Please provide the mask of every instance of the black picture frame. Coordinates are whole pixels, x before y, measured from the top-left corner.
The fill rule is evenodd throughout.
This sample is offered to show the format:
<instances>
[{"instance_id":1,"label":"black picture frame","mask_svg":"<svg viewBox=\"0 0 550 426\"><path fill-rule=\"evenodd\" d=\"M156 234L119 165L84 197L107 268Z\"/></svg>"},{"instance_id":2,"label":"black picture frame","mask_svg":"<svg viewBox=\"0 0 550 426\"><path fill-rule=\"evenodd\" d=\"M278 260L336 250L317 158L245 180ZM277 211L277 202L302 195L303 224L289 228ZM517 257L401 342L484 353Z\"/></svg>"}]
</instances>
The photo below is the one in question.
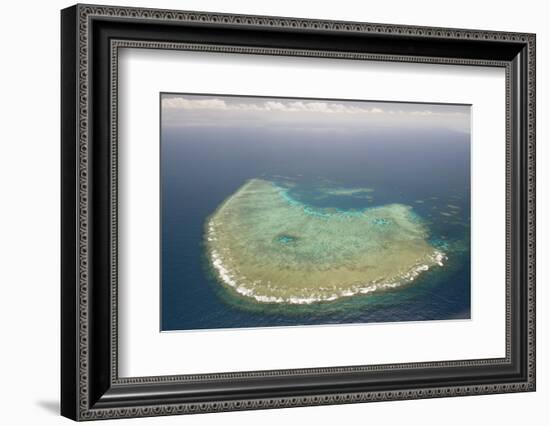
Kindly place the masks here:
<instances>
[{"instance_id":1,"label":"black picture frame","mask_svg":"<svg viewBox=\"0 0 550 426\"><path fill-rule=\"evenodd\" d=\"M535 391L535 34L347 22L87 5L76 5L61 11L61 92L62 106L61 127L62 255L61 276L61 414L75 420L83 420L239 410L528 391ZM189 49L272 55L291 55L363 60L380 60L502 67L506 70L506 230L506 339L505 358L364 366L330 366L314 369L262 371L203 375L118 378L117 337L117 152L116 139L117 51L122 47L169 49Z\"/></svg>"}]
</instances>

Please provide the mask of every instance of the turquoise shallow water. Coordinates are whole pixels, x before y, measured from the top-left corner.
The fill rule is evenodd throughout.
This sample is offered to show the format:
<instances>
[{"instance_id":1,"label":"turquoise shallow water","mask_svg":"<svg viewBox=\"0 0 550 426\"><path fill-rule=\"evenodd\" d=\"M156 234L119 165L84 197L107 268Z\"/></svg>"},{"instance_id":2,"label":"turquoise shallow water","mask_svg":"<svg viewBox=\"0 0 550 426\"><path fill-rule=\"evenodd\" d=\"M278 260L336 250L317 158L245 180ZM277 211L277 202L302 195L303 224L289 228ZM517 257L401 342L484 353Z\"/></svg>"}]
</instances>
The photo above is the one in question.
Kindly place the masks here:
<instances>
[{"instance_id":1,"label":"turquoise shallow water","mask_svg":"<svg viewBox=\"0 0 550 426\"><path fill-rule=\"evenodd\" d=\"M230 138L234 150L228 151L223 148L218 134L186 135L184 144L180 133L163 132L162 146L162 330L175 330L401 321L436 320L470 317L469 138L456 133L420 134L408 135L411 139L424 141L420 146L404 145L402 135L386 134L354 136L334 147L330 135L316 137L314 141L273 135L260 148L253 134L242 133ZM444 251L448 258L444 267L431 269L401 288L343 298L329 302L295 305L256 302L224 288L211 268L204 244L204 226L207 219L224 200L254 176L269 179L284 187L290 200L310 206L312 215L328 210L354 216L369 208L394 203L412 206L411 220L416 220L427 226L429 244ZM282 233L277 240L281 246L299 245L299 236ZM448 150L437 149L440 138L446 138ZM381 227L389 226L382 217L376 225ZM312 141L317 154L312 158Z\"/></svg>"}]
</instances>

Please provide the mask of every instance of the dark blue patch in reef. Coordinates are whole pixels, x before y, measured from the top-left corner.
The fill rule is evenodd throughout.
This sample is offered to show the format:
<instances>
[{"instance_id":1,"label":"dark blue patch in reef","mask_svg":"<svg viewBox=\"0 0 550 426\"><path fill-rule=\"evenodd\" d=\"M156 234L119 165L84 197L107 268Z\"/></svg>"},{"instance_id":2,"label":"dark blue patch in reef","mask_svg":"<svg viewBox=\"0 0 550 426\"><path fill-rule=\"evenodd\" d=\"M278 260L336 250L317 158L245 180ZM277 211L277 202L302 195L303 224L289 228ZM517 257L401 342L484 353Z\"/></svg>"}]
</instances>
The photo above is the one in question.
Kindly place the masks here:
<instances>
[{"instance_id":1,"label":"dark blue patch in reef","mask_svg":"<svg viewBox=\"0 0 550 426\"><path fill-rule=\"evenodd\" d=\"M377 225L389 225L390 223L391 222L387 219L383 218L377 218L373 220L373 223Z\"/></svg>"},{"instance_id":2,"label":"dark blue patch in reef","mask_svg":"<svg viewBox=\"0 0 550 426\"><path fill-rule=\"evenodd\" d=\"M277 235L276 240L277 242L283 244L289 244L297 242L298 238L294 236L286 234L282 234L278 236Z\"/></svg>"}]
</instances>

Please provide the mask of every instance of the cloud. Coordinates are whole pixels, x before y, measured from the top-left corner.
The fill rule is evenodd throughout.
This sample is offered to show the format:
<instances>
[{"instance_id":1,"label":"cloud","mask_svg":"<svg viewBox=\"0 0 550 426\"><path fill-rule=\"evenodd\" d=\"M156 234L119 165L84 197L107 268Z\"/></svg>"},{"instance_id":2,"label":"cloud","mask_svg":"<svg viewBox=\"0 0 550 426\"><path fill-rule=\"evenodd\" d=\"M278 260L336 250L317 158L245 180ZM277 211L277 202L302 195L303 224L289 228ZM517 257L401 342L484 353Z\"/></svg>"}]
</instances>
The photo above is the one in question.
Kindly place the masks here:
<instances>
[{"instance_id":1,"label":"cloud","mask_svg":"<svg viewBox=\"0 0 550 426\"><path fill-rule=\"evenodd\" d=\"M182 110L186 111L199 110L226 111L255 112L293 112L316 113L339 114L378 114L384 112L381 108L375 107L363 107L351 104L347 105L343 103L335 102L309 101L277 101L271 100L247 102L226 102L225 100L217 98L199 99L191 99L183 97L166 97L162 99L162 107L166 110Z\"/></svg>"},{"instance_id":2,"label":"cloud","mask_svg":"<svg viewBox=\"0 0 550 426\"><path fill-rule=\"evenodd\" d=\"M167 97L162 99L162 107L166 109L181 109L186 110L207 109L211 109L222 110L227 109L227 105L225 101L220 99L189 99L181 97Z\"/></svg>"},{"instance_id":3,"label":"cloud","mask_svg":"<svg viewBox=\"0 0 550 426\"><path fill-rule=\"evenodd\" d=\"M470 107L463 105L428 104L397 102L341 101L273 98L201 95L163 95L161 100L163 125L170 127L181 127L272 128L303 129L324 128L339 129L343 132L356 131L368 128L396 127L409 128L445 128L466 133L470 132Z\"/></svg>"}]
</instances>

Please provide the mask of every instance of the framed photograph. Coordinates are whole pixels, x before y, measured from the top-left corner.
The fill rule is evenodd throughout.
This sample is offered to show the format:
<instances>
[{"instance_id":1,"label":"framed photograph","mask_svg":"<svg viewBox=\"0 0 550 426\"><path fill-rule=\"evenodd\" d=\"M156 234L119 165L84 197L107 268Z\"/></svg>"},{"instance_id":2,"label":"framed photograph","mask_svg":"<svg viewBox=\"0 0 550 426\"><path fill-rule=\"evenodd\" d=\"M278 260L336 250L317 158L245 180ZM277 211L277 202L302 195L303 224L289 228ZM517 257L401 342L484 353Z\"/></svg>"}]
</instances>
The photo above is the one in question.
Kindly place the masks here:
<instances>
[{"instance_id":1,"label":"framed photograph","mask_svg":"<svg viewBox=\"0 0 550 426\"><path fill-rule=\"evenodd\" d=\"M517 33L84 5L77 5L61 11L62 85L62 343L61 412L73 420L86 420L529 391L535 391L535 34Z\"/></svg>"}]
</instances>

